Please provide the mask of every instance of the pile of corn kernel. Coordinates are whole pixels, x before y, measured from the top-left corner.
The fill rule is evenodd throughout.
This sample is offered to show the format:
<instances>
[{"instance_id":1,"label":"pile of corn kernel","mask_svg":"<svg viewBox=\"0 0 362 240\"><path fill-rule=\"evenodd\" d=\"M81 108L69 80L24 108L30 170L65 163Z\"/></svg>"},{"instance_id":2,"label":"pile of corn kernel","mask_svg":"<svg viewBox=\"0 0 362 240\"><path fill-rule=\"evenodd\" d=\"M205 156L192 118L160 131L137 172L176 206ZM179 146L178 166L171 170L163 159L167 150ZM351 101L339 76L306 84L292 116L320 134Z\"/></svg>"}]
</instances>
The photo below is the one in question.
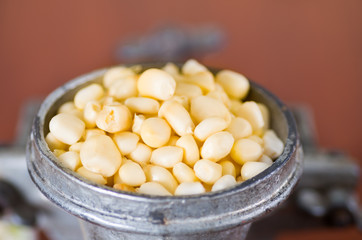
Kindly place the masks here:
<instances>
[{"instance_id":1,"label":"pile of corn kernel","mask_svg":"<svg viewBox=\"0 0 362 240\"><path fill-rule=\"evenodd\" d=\"M265 105L251 101L241 101L247 96L250 86L249 81L241 74L228 70L221 70L215 76L203 65L191 58L180 69L170 62L161 69L152 68L144 71L138 66L128 67L123 66L111 68L104 74L102 84L92 83L78 91L74 97L74 101L64 103L49 123L50 132L46 136L46 142L61 164L87 179L99 184L107 185L119 190L155 195L188 195L220 190L232 186L255 176L270 166L282 152L284 147L283 143L269 126L269 111Z\"/></svg>"}]
</instances>

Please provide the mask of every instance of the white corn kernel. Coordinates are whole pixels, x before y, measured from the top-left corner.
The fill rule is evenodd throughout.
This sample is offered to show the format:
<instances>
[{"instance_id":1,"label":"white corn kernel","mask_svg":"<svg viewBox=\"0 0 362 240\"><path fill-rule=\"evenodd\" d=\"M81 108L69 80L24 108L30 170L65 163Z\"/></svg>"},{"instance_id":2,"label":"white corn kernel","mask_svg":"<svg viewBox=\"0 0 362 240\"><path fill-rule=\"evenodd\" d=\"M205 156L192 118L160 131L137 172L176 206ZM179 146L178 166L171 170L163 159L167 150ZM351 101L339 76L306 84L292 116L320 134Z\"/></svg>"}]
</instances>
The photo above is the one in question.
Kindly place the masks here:
<instances>
[{"instance_id":1,"label":"white corn kernel","mask_svg":"<svg viewBox=\"0 0 362 240\"><path fill-rule=\"evenodd\" d=\"M114 188L118 190L131 192L135 192L135 188L127 185L123 183L117 183L113 185L113 189Z\"/></svg>"},{"instance_id":2,"label":"white corn kernel","mask_svg":"<svg viewBox=\"0 0 362 240\"><path fill-rule=\"evenodd\" d=\"M223 88L219 84L215 84L215 90L210 92L205 96L207 96L211 97L220 101L228 108L232 107L231 106L231 101L229 97L225 92Z\"/></svg>"},{"instance_id":3,"label":"white corn kernel","mask_svg":"<svg viewBox=\"0 0 362 240\"><path fill-rule=\"evenodd\" d=\"M284 148L284 144L283 143L278 137L273 130L267 130L264 135L263 137L264 143L264 153L273 159L277 158L278 157L282 154Z\"/></svg>"},{"instance_id":4,"label":"white corn kernel","mask_svg":"<svg viewBox=\"0 0 362 240\"><path fill-rule=\"evenodd\" d=\"M222 169L221 165L210 160L204 159L200 159L202 160L197 161L194 166L195 175L203 182L207 184L212 184L216 182L222 175Z\"/></svg>"},{"instance_id":5,"label":"white corn kernel","mask_svg":"<svg viewBox=\"0 0 362 240\"><path fill-rule=\"evenodd\" d=\"M84 140L85 140L93 136L103 135L107 135L106 134L103 130L96 128L94 129L86 129L84 133L84 137L83 135Z\"/></svg>"},{"instance_id":6,"label":"white corn kernel","mask_svg":"<svg viewBox=\"0 0 362 240\"><path fill-rule=\"evenodd\" d=\"M150 147L144 144L139 142L136 147L131 153L127 155L127 157L142 165L143 165L149 162L151 156L152 150Z\"/></svg>"},{"instance_id":7,"label":"white corn kernel","mask_svg":"<svg viewBox=\"0 0 362 240\"><path fill-rule=\"evenodd\" d=\"M118 100L122 100L128 98L137 96L137 82L135 78L136 77L125 77L127 78L118 79L113 82L110 86L108 90L108 94Z\"/></svg>"},{"instance_id":8,"label":"white corn kernel","mask_svg":"<svg viewBox=\"0 0 362 240\"><path fill-rule=\"evenodd\" d=\"M209 70L205 67L205 66L201 64L197 61L194 59L189 59L183 64L182 69L182 73L185 74L195 74L199 72L204 72Z\"/></svg>"},{"instance_id":9,"label":"white corn kernel","mask_svg":"<svg viewBox=\"0 0 362 240\"><path fill-rule=\"evenodd\" d=\"M231 133L225 131L221 131L214 134L207 138L203 145L201 149L201 156L202 158L211 160L216 162L225 157L229 154L232 148L234 143L234 139Z\"/></svg>"},{"instance_id":10,"label":"white corn kernel","mask_svg":"<svg viewBox=\"0 0 362 240\"><path fill-rule=\"evenodd\" d=\"M138 80L137 85L138 91L141 96L148 97L152 97L159 100L166 100L171 98L174 94L176 86L176 83L174 79L171 75L164 71L159 69L152 68L145 71L141 74Z\"/></svg>"},{"instance_id":11,"label":"white corn kernel","mask_svg":"<svg viewBox=\"0 0 362 240\"><path fill-rule=\"evenodd\" d=\"M242 102L240 100L232 99L231 100L231 104L229 108L232 114L235 114L233 115L237 116L237 113L241 111L240 110L242 107Z\"/></svg>"},{"instance_id":12,"label":"white corn kernel","mask_svg":"<svg viewBox=\"0 0 362 240\"><path fill-rule=\"evenodd\" d=\"M258 162L263 162L271 165L273 162L273 160L268 156L263 154L258 160Z\"/></svg>"},{"instance_id":13,"label":"white corn kernel","mask_svg":"<svg viewBox=\"0 0 362 240\"><path fill-rule=\"evenodd\" d=\"M62 142L67 144L70 145L76 143L82 136L85 129L85 125L84 122L75 116L67 113L60 113L55 116L50 120L49 127L50 131L54 136L54 137Z\"/></svg>"},{"instance_id":14,"label":"white corn kernel","mask_svg":"<svg viewBox=\"0 0 362 240\"><path fill-rule=\"evenodd\" d=\"M250 88L250 86L249 82L247 78L241 74L230 70L220 70L216 75L216 82L222 85L222 86L227 94L231 97L237 99L243 99L247 94Z\"/></svg>"},{"instance_id":15,"label":"white corn kernel","mask_svg":"<svg viewBox=\"0 0 362 240\"><path fill-rule=\"evenodd\" d=\"M75 143L70 146L69 147L69 151L71 151L78 152L79 154L82 144L83 146L83 142L78 142L76 143Z\"/></svg>"},{"instance_id":16,"label":"white corn kernel","mask_svg":"<svg viewBox=\"0 0 362 240\"><path fill-rule=\"evenodd\" d=\"M151 195L169 196L173 195L165 189L162 185L156 182L147 182L139 186L141 187L135 190L139 193Z\"/></svg>"},{"instance_id":17,"label":"white corn kernel","mask_svg":"<svg viewBox=\"0 0 362 240\"><path fill-rule=\"evenodd\" d=\"M139 137L137 134L131 132L125 131L124 132L116 133L113 136L113 140L116 144L122 155L127 155L129 154L136 149L138 143L140 138Z\"/></svg>"},{"instance_id":18,"label":"white corn kernel","mask_svg":"<svg viewBox=\"0 0 362 240\"><path fill-rule=\"evenodd\" d=\"M225 119L217 117L210 117L212 118L207 118L203 120L195 127L194 134L195 138L199 140L200 141L204 141L210 136L215 133L222 131L226 128L228 127L228 123Z\"/></svg>"},{"instance_id":19,"label":"white corn kernel","mask_svg":"<svg viewBox=\"0 0 362 240\"><path fill-rule=\"evenodd\" d=\"M68 146L68 145L60 141L50 132L46 135L45 139L46 143L47 143L50 150L53 151L55 149L63 149L63 150L67 148Z\"/></svg>"},{"instance_id":20,"label":"white corn kernel","mask_svg":"<svg viewBox=\"0 0 362 240\"><path fill-rule=\"evenodd\" d=\"M170 62L166 64L162 69L164 71L168 73L172 76L173 76L176 81L180 80L182 78L182 74L181 76L180 71L178 67L173 63Z\"/></svg>"},{"instance_id":21,"label":"white corn kernel","mask_svg":"<svg viewBox=\"0 0 362 240\"><path fill-rule=\"evenodd\" d=\"M264 143L263 139L256 135L252 135L248 137L245 139L249 139L252 140L256 142L261 146L263 147Z\"/></svg>"},{"instance_id":22,"label":"white corn kernel","mask_svg":"<svg viewBox=\"0 0 362 240\"><path fill-rule=\"evenodd\" d=\"M175 93L175 95L180 96L185 96L191 99L198 96L202 95L202 91L200 87L195 84L188 83L184 82L177 82Z\"/></svg>"},{"instance_id":23,"label":"white corn kernel","mask_svg":"<svg viewBox=\"0 0 362 240\"><path fill-rule=\"evenodd\" d=\"M99 136L94 136L86 140L83 144L80 151L80 158L82 163L84 167L93 172L98 173L106 177L112 176L118 170L120 166L122 161L122 157L118 149L110 137L105 135L97 135Z\"/></svg>"},{"instance_id":24,"label":"white corn kernel","mask_svg":"<svg viewBox=\"0 0 362 240\"><path fill-rule=\"evenodd\" d=\"M81 89L75 94L74 99L74 103L77 108L83 110L87 102L92 101L96 101L101 99L104 95L104 91L101 85L94 83L93 83Z\"/></svg>"},{"instance_id":25,"label":"white corn kernel","mask_svg":"<svg viewBox=\"0 0 362 240\"><path fill-rule=\"evenodd\" d=\"M83 120L83 114L80 110L75 107L74 102L67 102L63 104L62 104L58 110L58 114L61 113L66 113L74 115L80 119Z\"/></svg>"},{"instance_id":26,"label":"white corn kernel","mask_svg":"<svg viewBox=\"0 0 362 240\"><path fill-rule=\"evenodd\" d=\"M113 82L117 80L122 79L129 77L133 77L135 74L131 69L121 66L119 67L115 67L111 68L104 74L103 81L103 85L107 88L109 88L112 84Z\"/></svg>"},{"instance_id":27,"label":"white corn kernel","mask_svg":"<svg viewBox=\"0 0 362 240\"><path fill-rule=\"evenodd\" d=\"M80 157L78 152L70 151L64 153L59 156L58 155L58 160L66 167L74 171L79 167L81 162L80 161Z\"/></svg>"},{"instance_id":28,"label":"white corn kernel","mask_svg":"<svg viewBox=\"0 0 362 240\"><path fill-rule=\"evenodd\" d=\"M212 187L211 191L216 191L220 190L236 185L236 181L234 176L230 175L224 175L215 182Z\"/></svg>"},{"instance_id":29,"label":"white corn kernel","mask_svg":"<svg viewBox=\"0 0 362 240\"><path fill-rule=\"evenodd\" d=\"M197 160L198 161L200 159L200 155L198 146L195 140L192 135L188 134L183 136L178 139L175 145L179 147L183 148L183 161L190 166L193 166Z\"/></svg>"},{"instance_id":30,"label":"white corn kernel","mask_svg":"<svg viewBox=\"0 0 362 240\"><path fill-rule=\"evenodd\" d=\"M178 184L175 178L171 173L171 172L164 168L159 166L151 165L147 165L144 169L144 171L146 175L147 182L155 182L159 183L167 189L170 193L174 193L175 189L177 188Z\"/></svg>"},{"instance_id":31,"label":"white corn kernel","mask_svg":"<svg viewBox=\"0 0 362 240\"><path fill-rule=\"evenodd\" d=\"M243 164L249 161L256 161L260 158L263 153L263 149L262 148L259 144L254 141L247 139L240 139L235 142L234 146L233 146L230 154L233 160L242 165Z\"/></svg>"},{"instance_id":32,"label":"white corn kernel","mask_svg":"<svg viewBox=\"0 0 362 240\"><path fill-rule=\"evenodd\" d=\"M232 119L229 126L227 127L226 131L230 132L233 136L235 140L236 140L250 136L252 133L252 127L250 123L245 119L240 117L236 117Z\"/></svg>"},{"instance_id":33,"label":"white corn kernel","mask_svg":"<svg viewBox=\"0 0 362 240\"><path fill-rule=\"evenodd\" d=\"M130 161L127 162L121 166L118 172L121 182L130 186L139 186L146 182L146 177L144 172L140 165L134 162Z\"/></svg>"},{"instance_id":34,"label":"white corn kernel","mask_svg":"<svg viewBox=\"0 0 362 240\"><path fill-rule=\"evenodd\" d=\"M106 178L100 174L96 173L93 172L88 170L84 167L79 167L76 172L83 177L98 184L105 185L107 182Z\"/></svg>"},{"instance_id":35,"label":"white corn kernel","mask_svg":"<svg viewBox=\"0 0 362 240\"><path fill-rule=\"evenodd\" d=\"M241 171L241 176L243 180L247 180L257 175L266 169L271 165L263 162L259 162L249 161L251 162L247 162L242 166Z\"/></svg>"},{"instance_id":36,"label":"white corn kernel","mask_svg":"<svg viewBox=\"0 0 362 240\"><path fill-rule=\"evenodd\" d=\"M175 191L175 195L187 195L200 194L205 193L205 189L203 185L199 182L184 182L180 184Z\"/></svg>"},{"instance_id":37,"label":"white corn kernel","mask_svg":"<svg viewBox=\"0 0 362 240\"><path fill-rule=\"evenodd\" d=\"M219 162L218 162L222 167L222 173L223 177L225 175L230 175L234 177L235 179L236 175L236 171L235 166L231 161L227 160L223 160Z\"/></svg>"},{"instance_id":38,"label":"white corn kernel","mask_svg":"<svg viewBox=\"0 0 362 240\"><path fill-rule=\"evenodd\" d=\"M140 114L134 114L134 117L132 127L132 131L137 134L140 135L141 127L143 123L144 120L146 119L144 115Z\"/></svg>"},{"instance_id":39,"label":"white corn kernel","mask_svg":"<svg viewBox=\"0 0 362 240\"><path fill-rule=\"evenodd\" d=\"M236 114L236 116L244 118L252 125L253 131L253 132L258 133L263 129L265 125L263 116L261 111L258 105L253 101L243 102L242 106Z\"/></svg>"},{"instance_id":40,"label":"white corn kernel","mask_svg":"<svg viewBox=\"0 0 362 240\"><path fill-rule=\"evenodd\" d=\"M190 111L192 118L198 123L199 123L205 119L213 117L217 117L222 118L229 123L231 119L231 115L229 111L222 102L219 101L211 97L205 96L201 96L194 98L191 100Z\"/></svg>"},{"instance_id":41,"label":"white corn kernel","mask_svg":"<svg viewBox=\"0 0 362 240\"><path fill-rule=\"evenodd\" d=\"M172 172L175 177L179 183L188 182L194 182L198 180L192 168L189 167L189 166L182 162L176 163L172 170Z\"/></svg>"},{"instance_id":42,"label":"white corn kernel","mask_svg":"<svg viewBox=\"0 0 362 240\"><path fill-rule=\"evenodd\" d=\"M203 93L207 93L215 90L215 84L214 77L212 73L208 71L203 71L205 72L200 72L190 75L185 75L185 76L182 81L188 83L194 84L198 86L202 89Z\"/></svg>"},{"instance_id":43,"label":"white corn kernel","mask_svg":"<svg viewBox=\"0 0 362 240\"><path fill-rule=\"evenodd\" d=\"M263 133L268 129L270 128L270 115L269 110L266 105L265 105L261 103L257 103L257 104L260 109L264 120L264 124Z\"/></svg>"},{"instance_id":44,"label":"white corn kernel","mask_svg":"<svg viewBox=\"0 0 362 240\"><path fill-rule=\"evenodd\" d=\"M174 136L171 136L167 144L165 145L172 146L176 146L176 143L180 137L176 135L172 135Z\"/></svg>"},{"instance_id":45,"label":"white corn kernel","mask_svg":"<svg viewBox=\"0 0 362 240\"><path fill-rule=\"evenodd\" d=\"M97 127L107 132L112 133L113 133L130 129L132 122L132 116L129 110L126 106L119 104L115 105L105 105L102 110L101 110L97 116L96 123Z\"/></svg>"},{"instance_id":46,"label":"white corn kernel","mask_svg":"<svg viewBox=\"0 0 362 240\"><path fill-rule=\"evenodd\" d=\"M144 121L141 127L141 129L140 134L143 141L145 143L149 146L155 148L160 147L164 145L169 141L171 134L171 129L167 122L163 119L155 117L153 118L149 118Z\"/></svg>"},{"instance_id":47,"label":"white corn kernel","mask_svg":"<svg viewBox=\"0 0 362 240\"><path fill-rule=\"evenodd\" d=\"M161 166L167 168L171 168L177 163L182 161L183 155L183 149L179 147L175 146L165 146L156 149L152 151L150 162L159 166Z\"/></svg>"},{"instance_id":48,"label":"white corn kernel","mask_svg":"<svg viewBox=\"0 0 362 240\"><path fill-rule=\"evenodd\" d=\"M62 154L66 152L65 150L61 149L55 149L54 148L53 153L56 157L58 157Z\"/></svg>"},{"instance_id":49,"label":"white corn kernel","mask_svg":"<svg viewBox=\"0 0 362 240\"><path fill-rule=\"evenodd\" d=\"M157 114L159 110L160 105L159 102L151 98L143 97L132 97L125 100L124 104L133 112L145 114Z\"/></svg>"},{"instance_id":50,"label":"white corn kernel","mask_svg":"<svg viewBox=\"0 0 362 240\"><path fill-rule=\"evenodd\" d=\"M83 119L85 123L87 128L94 128L96 125L96 119L98 114L101 110L101 105L99 102L93 101L91 101L87 103L86 104L83 111Z\"/></svg>"},{"instance_id":51,"label":"white corn kernel","mask_svg":"<svg viewBox=\"0 0 362 240\"><path fill-rule=\"evenodd\" d=\"M182 136L188 134L192 134L195 127L195 126L192 120L188 111L179 103L175 101L165 101L162 105L157 116L165 118L175 132L180 136Z\"/></svg>"},{"instance_id":52,"label":"white corn kernel","mask_svg":"<svg viewBox=\"0 0 362 240\"><path fill-rule=\"evenodd\" d=\"M180 103L188 112L190 108L189 99L187 96L177 96L175 95L168 100L169 101L174 101Z\"/></svg>"}]
</instances>

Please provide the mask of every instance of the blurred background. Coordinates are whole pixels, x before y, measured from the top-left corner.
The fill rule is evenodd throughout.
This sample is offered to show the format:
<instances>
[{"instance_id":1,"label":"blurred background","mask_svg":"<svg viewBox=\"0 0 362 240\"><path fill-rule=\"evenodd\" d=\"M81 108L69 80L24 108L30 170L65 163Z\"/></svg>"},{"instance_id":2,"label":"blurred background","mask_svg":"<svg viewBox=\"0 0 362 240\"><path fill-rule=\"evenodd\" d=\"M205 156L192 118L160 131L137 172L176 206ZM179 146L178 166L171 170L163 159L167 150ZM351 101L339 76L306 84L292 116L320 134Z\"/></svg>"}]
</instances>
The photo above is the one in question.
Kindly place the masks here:
<instances>
[{"instance_id":1,"label":"blurred background","mask_svg":"<svg viewBox=\"0 0 362 240\"><path fill-rule=\"evenodd\" d=\"M141 61L168 60L181 61L189 57L195 57L205 65L236 70L264 86L290 105L301 104L309 109L313 116L318 147L342 151L362 166L362 93L362 0L270 1L265 0L255 1L236 0L220 1L185 0L180 2L163 0L145 1L122 1L116 0L102 1L90 0L86 1L0 0L0 108L2 112L0 120L0 144L11 144L16 140L18 122L21 117L21 110L31 99L42 99L53 90L73 78L93 70L117 64ZM327 236L331 239L339 239L343 236L361 237L354 227L339 229L321 229L303 232L304 236L316 237ZM278 235L278 239L300 239L295 232L285 232ZM362 184L359 180L358 197L362 196Z\"/></svg>"}]
</instances>

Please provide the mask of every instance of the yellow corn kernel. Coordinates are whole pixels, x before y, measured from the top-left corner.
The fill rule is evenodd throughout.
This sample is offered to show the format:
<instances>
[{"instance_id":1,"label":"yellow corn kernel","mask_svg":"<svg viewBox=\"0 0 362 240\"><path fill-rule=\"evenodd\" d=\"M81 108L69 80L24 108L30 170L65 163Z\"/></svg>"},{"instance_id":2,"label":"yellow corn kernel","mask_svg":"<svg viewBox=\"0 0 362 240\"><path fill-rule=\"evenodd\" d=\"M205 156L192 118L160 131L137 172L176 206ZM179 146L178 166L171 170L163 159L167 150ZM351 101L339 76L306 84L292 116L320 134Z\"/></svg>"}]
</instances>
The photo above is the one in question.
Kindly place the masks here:
<instances>
[{"instance_id":1,"label":"yellow corn kernel","mask_svg":"<svg viewBox=\"0 0 362 240\"><path fill-rule=\"evenodd\" d=\"M145 143L149 146L155 148L160 147L164 145L169 141L171 133L171 129L167 122L163 119L155 117L153 118L149 118L145 120L144 121L141 127L141 129L140 134L143 141Z\"/></svg>"},{"instance_id":2,"label":"yellow corn kernel","mask_svg":"<svg viewBox=\"0 0 362 240\"><path fill-rule=\"evenodd\" d=\"M203 185L199 182L182 182L177 188L174 195L187 195L200 194L205 193L205 189Z\"/></svg>"},{"instance_id":3,"label":"yellow corn kernel","mask_svg":"<svg viewBox=\"0 0 362 240\"><path fill-rule=\"evenodd\" d=\"M197 161L200 159L200 155L198 146L195 140L192 135L188 134L183 136L178 139L175 145L182 148L183 150L183 161L188 165L192 167L195 163Z\"/></svg>"},{"instance_id":4,"label":"yellow corn kernel","mask_svg":"<svg viewBox=\"0 0 362 240\"><path fill-rule=\"evenodd\" d=\"M60 141L50 132L46 135L45 139L46 143L47 143L50 150L53 151L55 149L63 149L63 150L67 149L68 145Z\"/></svg>"},{"instance_id":5,"label":"yellow corn kernel","mask_svg":"<svg viewBox=\"0 0 362 240\"><path fill-rule=\"evenodd\" d=\"M160 106L159 102L151 98L143 97L132 97L125 100L124 104L133 112L145 114L157 114Z\"/></svg>"},{"instance_id":6,"label":"yellow corn kernel","mask_svg":"<svg viewBox=\"0 0 362 240\"><path fill-rule=\"evenodd\" d=\"M212 184L216 182L222 175L222 169L221 165L210 160L205 159L201 159L195 163L194 168L195 175L203 182L207 184Z\"/></svg>"},{"instance_id":7,"label":"yellow corn kernel","mask_svg":"<svg viewBox=\"0 0 362 240\"><path fill-rule=\"evenodd\" d=\"M178 162L180 163L175 164L172 170L172 172L175 177L179 183L188 182L194 182L198 180L192 168L189 167L189 166L182 162Z\"/></svg>"},{"instance_id":8,"label":"yellow corn kernel","mask_svg":"<svg viewBox=\"0 0 362 240\"><path fill-rule=\"evenodd\" d=\"M254 133L260 133L264 127L265 125L264 119L261 111L258 105L253 101L243 102L242 106L236 114L236 116L244 118L251 124Z\"/></svg>"},{"instance_id":9,"label":"yellow corn kernel","mask_svg":"<svg viewBox=\"0 0 362 240\"><path fill-rule=\"evenodd\" d=\"M284 144L283 143L278 137L273 130L267 130L264 135L263 137L264 143L264 153L271 158L274 159L278 157L282 154L284 148Z\"/></svg>"},{"instance_id":10,"label":"yellow corn kernel","mask_svg":"<svg viewBox=\"0 0 362 240\"><path fill-rule=\"evenodd\" d=\"M209 70L203 65L201 64L196 60L194 59L189 59L183 64L182 69L182 73L184 74L188 74L190 75L195 74L199 72L204 72Z\"/></svg>"},{"instance_id":11,"label":"yellow corn kernel","mask_svg":"<svg viewBox=\"0 0 362 240\"><path fill-rule=\"evenodd\" d=\"M222 131L228 127L228 123L225 119L217 117L210 117L212 118L207 118L203 120L196 126L194 131L194 135L196 139L203 142L204 141L210 136L215 133Z\"/></svg>"},{"instance_id":12,"label":"yellow corn kernel","mask_svg":"<svg viewBox=\"0 0 362 240\"><path fill-rule=\"evenodd\" d=\"M131 77L135 76L135 73L129 68L123 67L125 66L121 66L119 67L115 67L111 68L104 74L103 81L103 85L107 88L109 88L112 84L114 82L120 79L125 79L123 78Z\"/></svg>"},{"instance_id":13,"label":"yellow corn kernel","mask_svg":"<svg viewBox=\"0 0 362 240\"><path fill-rule=\"evenodd\" d=\"M100 174L96 173L93 172L88 170L84 167L81 167L76 170L76 171L78 174L87 179L98 184L104 185L107 184L107 181L105 177Z\"/></svg>"},{"instance_id":14,"label":"yellow corn kernel","mask_svg":"<svg viewBox=\"0 0 362 240\"><path fill-rule=\"evenodd\" d=\"M222 173L223 177L225 175L230 175L234 177L235 179L236 175L236 171L235 166L231 161L227 160L223 160L219 162L218 162L222 167Z\"/></svg>"},{"instance_id":15,"label":"yellow corn kernel","mask_svg":"<svg viewBox=\"0 0 362 240\"><path fill-rule=\"evenodd\" d=\"M227 94L232 98L238 99L242 99L246 97L248 92L250 88L250 86L249 82L247 78L241 74L230 70L220 70L216 75L216 82L220 84L224 89Z\"/></svg>"},{"instance_id":16,"label":"yellow corn kernel","mask_svg":"<svg viewBox=\"0 0 362 240\"><path fill-rule=\"evenodd\" d=\"M198 123L199 123L205 119L213 117L218 117L223 119L229 123L231 119L231 115L229 111L222 102L211 97L205 96L200 96L195 98L191 99L190 111L192 118Z\"/></svg>"},{"instance_id":17,"label":"yellow corn kernel","mask_svg":"<svg viewBox=\"0 0 362 240\"><path fill-rule=\"evenodd\" d=\"M83 119L85 123L87 128L94 128L96 125L96 119L98 114L101 110L102 107L100 103L95 101L89 101L91 102L87 102L84 108L83 113Z\"/></svg>"},{"instance_id":18,"label":"yellow corn kernel","mask_svg":"<svg viewBox=\"0 0 362 240\"><path fill-rule=\"evenodd\" d=\"M127 157L142 165L143 165L149 162L151 156L152 150L150 147L143 143L139 143L141 142L137 143L136 147L132 152L127 155Z\"/></svg>"},{"instance_id":19,"label":"yellow corn kernel","mask_svg":"<svg viewBox=\"0 0 362 240\"><path fill-rule=\"evenodd\" d=\"M83 110L87 102L92 101L96 101L101 99L104 95L104 91L101 85L94 83L93 83L81 89L75 94L74 99L74 103L77 108Z\"/></svg>"},{"instance_id":20,"label":"yellow corn kernel","mask_svg":"<svg viewBox=\"0 0 362 240\"><path fill-rule=\"evenodd\" d=\"M212 187L211 191L216 191L220 190L236 185L236 181L234 176L230 175L224 175L215 182Z\"/></svg>"},{"instance_id":21,"label":"yellow corn kernel","mask_svg":"<svg viewBox=\"0 0 362 240\"><path fill-rule=\"evenodd\" d=\"M202 91L200 87L195 84L183 82L177 82L176 86L175 95L180 96L185 96L191 99L195 97L200 96L202 95Z\"/></svg>"},{"instance_id":22,"label":"yellow corn kernel","mask_svg":"<svg viewBox=\"0 0 362 240\"><path fill-rule=\"evenodd\" d=\"M54 137L60 141L69 145L76 143L82 136L85 129L85 125L83 121L73 115L66 113L60 113L55 116L50 120L49 127L50 131L54 136Z\"/></svg>"},{"instance_id":23,"label":"yellow corn kernel","mask_svg":"<svg viewBox=\"0 0 362 240\"><path fill-rule=\"evenodd\" d=\"M221 131L214 134L207 138L203 145L201 149L201 156L202 158L211 160L216 162L225 157L229 154L232 148L234 143L234 139L231 133L225 131Z\"/></svg>"},{"instance_id":24,"label":"yellow corn kernel","mask_svg":"<svg viewBox=\"0 0 362 240\"><path fill-rule=\"evenodd\" d=\"M80 157L78 152L70 151L68 151L58 156L58 160L66 167L74 171L79 167L81 163L80 161Z\"/></svg>"},{"instance_id":25,"label":"yellow corn kernel","mask_svg":"<svg viewBox=\"0 0 362 240\"><path fill-rule=\"evenodd\" d=\"M116 133L113 136L113 140L116 144L122 155L127 155L129 154L136 149L138 143L140 138L139 137L137 134L131 132L125 131L124 132Z\"/></svg>"},{"instance_id":26,"label":"yellow corn kernel","mask_svg":"<svg viewBox=\"0 0 362 240\"><path fill-rule=\"evenodd\" d=\"M133 187L142 185L146 181L146 177L144 172L140 165L134 162L130 161L129 161L125 163L120 167L118 172L121 182L128 185Z\"/></svg>"},{"instance_id":27,"label":"yellow corn kernel","mask_svg":"<svg viewBox=\"0 0 362 240\"><path fill-rule=\"evenodd\" d=\"M160 100L166 100L171 98L174 94L176 86L176 82L172 76L166 72L162 70L154 68L152 68L143 72L140 76L138 80L137 85L138 91L140 95L146 97L151 97Z\"/></svg>"},{"instance_id":28,"label":"yellow corn kernel","mask_svg":"<svg viewBox=\"0 0 362 240\"><path fill-rule=\"evenodd\" d=\"M236 140L250 136L252 133L252 127L250 123L245 119L240 117L236 117L232 119L229 126L227 127L226 131L230 132L233 136L235 140Z\"/></svg>"},{"instance_id":29,"label":"yellow corn kernel","mask_svg":"<svg viewBox=\"0 0 362 240\"><path fill-rule=\"evenodd\" d=\"M156 182L147 182L139 186L141 187L135 190L139 193L151 195L169 196L173 195L168 191L167 191L165 187L164 187L160 184Z\"/></svg>"},{"instance_id":30,"label":"yellow corn kernel","mask_svg":"<svg viewBox=\"0 0 362 240\"><path fill-rule=\"evenodd\" d=\"M257 175L266 169L271 165L263 162L259 162L249 161L251 162L247 162L242 166L241 171L241 176L244 181L249 179Z\"/></svg>"},{"instance_id":31,"label":"yellow corn kernel","mask_svg":"<svg viewBox=\"0 0 362 240\"><path fill-rule=\"evenodd\" d=\"M263 153L263 149L262 148L259 144L254 141L247 139L240 139L235 142L235 143L231 150L230 154L233 160L242 165L247 162L252 161L256 161L260 158Z\"/></svg>"},{"instance_id":32,"label":"yellow corn kernel","mask_svg":"<svg viewBox=\"0 0 362 240\"><path fill-rule=\"evenodd\" d=\"M80 153L80 158L82 163L84 167L93 172L98 173L106 177L109 177L115 174L115 173L119 168L122 161L122 157L118 149L110 137L105 135L98 135L85 140L81 148Z\"/></svg>"},{"instance_id":33,"label":"yellow corn kernel","mask_svg":"<svg viewBox=\"0 0 362 240\"><path fill-rule=\"evenodd\" d=\"M192 134L195 127L195 126L192 120L188 111L179 103L175 101L165 101L161 106L160 110L159 111L158 116L161 117L165 118L175 132L180 136L182 136L188 134Z\"/></svg>"},{"instance_id":34,"label":"yellow corn kernel","mask_svg":"<svg viewBox=\"0 0 362 240\"><path fill-rule=\"evenodd\" d=\"M156 182L160 184L168 190L166 191L168 191L173 194L178 185L178 184L174 176L166 169L162 167L153 165L147 165L144 169L144 170L146 177L147 182Z\"/></svg>"},{"instance_id":35,"label":"yellow corn kernel","mask_svg":"<svg viewBox=\"0 0 362 240\"><path fill-rule=\"evenodd\" d=\"M126 106L119 104L115 105L105 105L98 115L97 114L96 123L97 127L107 132L112 133L113 133L130 129L132 122L132 116L129 110Z\"/></svg>"},{"instance_id":36,"label":"yellow corn kernel","mask_svg":"<svg viewBox=\"0 0 362 240\"><path fill-rule=\"evenodd\" d=\"M161 166L167 168L171 168L177 163L182 161L183 155L183 149L179 147L175 146L165 146L156 149L152 151L150 162L159 166Z\"/></svg>"}]
</instances>

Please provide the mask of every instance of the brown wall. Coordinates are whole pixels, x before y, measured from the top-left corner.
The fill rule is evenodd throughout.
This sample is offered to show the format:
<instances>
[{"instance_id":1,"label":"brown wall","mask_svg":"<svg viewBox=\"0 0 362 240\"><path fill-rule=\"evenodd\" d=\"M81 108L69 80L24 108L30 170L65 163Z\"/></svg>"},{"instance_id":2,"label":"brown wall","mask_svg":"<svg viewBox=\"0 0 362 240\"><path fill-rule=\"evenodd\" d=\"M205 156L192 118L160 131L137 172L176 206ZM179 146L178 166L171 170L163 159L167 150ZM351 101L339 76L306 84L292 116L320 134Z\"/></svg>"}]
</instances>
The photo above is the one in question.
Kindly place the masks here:
<instances>
[{"instance_id":1,"label":"brown wall","mask_svg":"<svg viewBox=\"0 0 362 240\"><path fill-rule=\"evenodd\" d=\"M362 133L361 129L362 119L362 0L341 0L289 1L285 0L241 1L234 0L222 1L149 1L87 1L1 0L0 5L0 71L1 75L0 102L1 115L0 122L0 141L10 142L14 139L16 122L19 116L20 107L30 98L44 96L57 87L73 77L97 68L108 66L116 63L113 53L119 41L132 34L148 31L161 24L170 22L187 26L208 23L213 23L225 30L228 39L225 48L204 58L203 63L214 66L230 68L241 72L268 88L287 103L303 103L309 105L314 112L320 145L327 148L336 148L344 150L359 160L362 166Z\"/></svg>"}]
</instances>

